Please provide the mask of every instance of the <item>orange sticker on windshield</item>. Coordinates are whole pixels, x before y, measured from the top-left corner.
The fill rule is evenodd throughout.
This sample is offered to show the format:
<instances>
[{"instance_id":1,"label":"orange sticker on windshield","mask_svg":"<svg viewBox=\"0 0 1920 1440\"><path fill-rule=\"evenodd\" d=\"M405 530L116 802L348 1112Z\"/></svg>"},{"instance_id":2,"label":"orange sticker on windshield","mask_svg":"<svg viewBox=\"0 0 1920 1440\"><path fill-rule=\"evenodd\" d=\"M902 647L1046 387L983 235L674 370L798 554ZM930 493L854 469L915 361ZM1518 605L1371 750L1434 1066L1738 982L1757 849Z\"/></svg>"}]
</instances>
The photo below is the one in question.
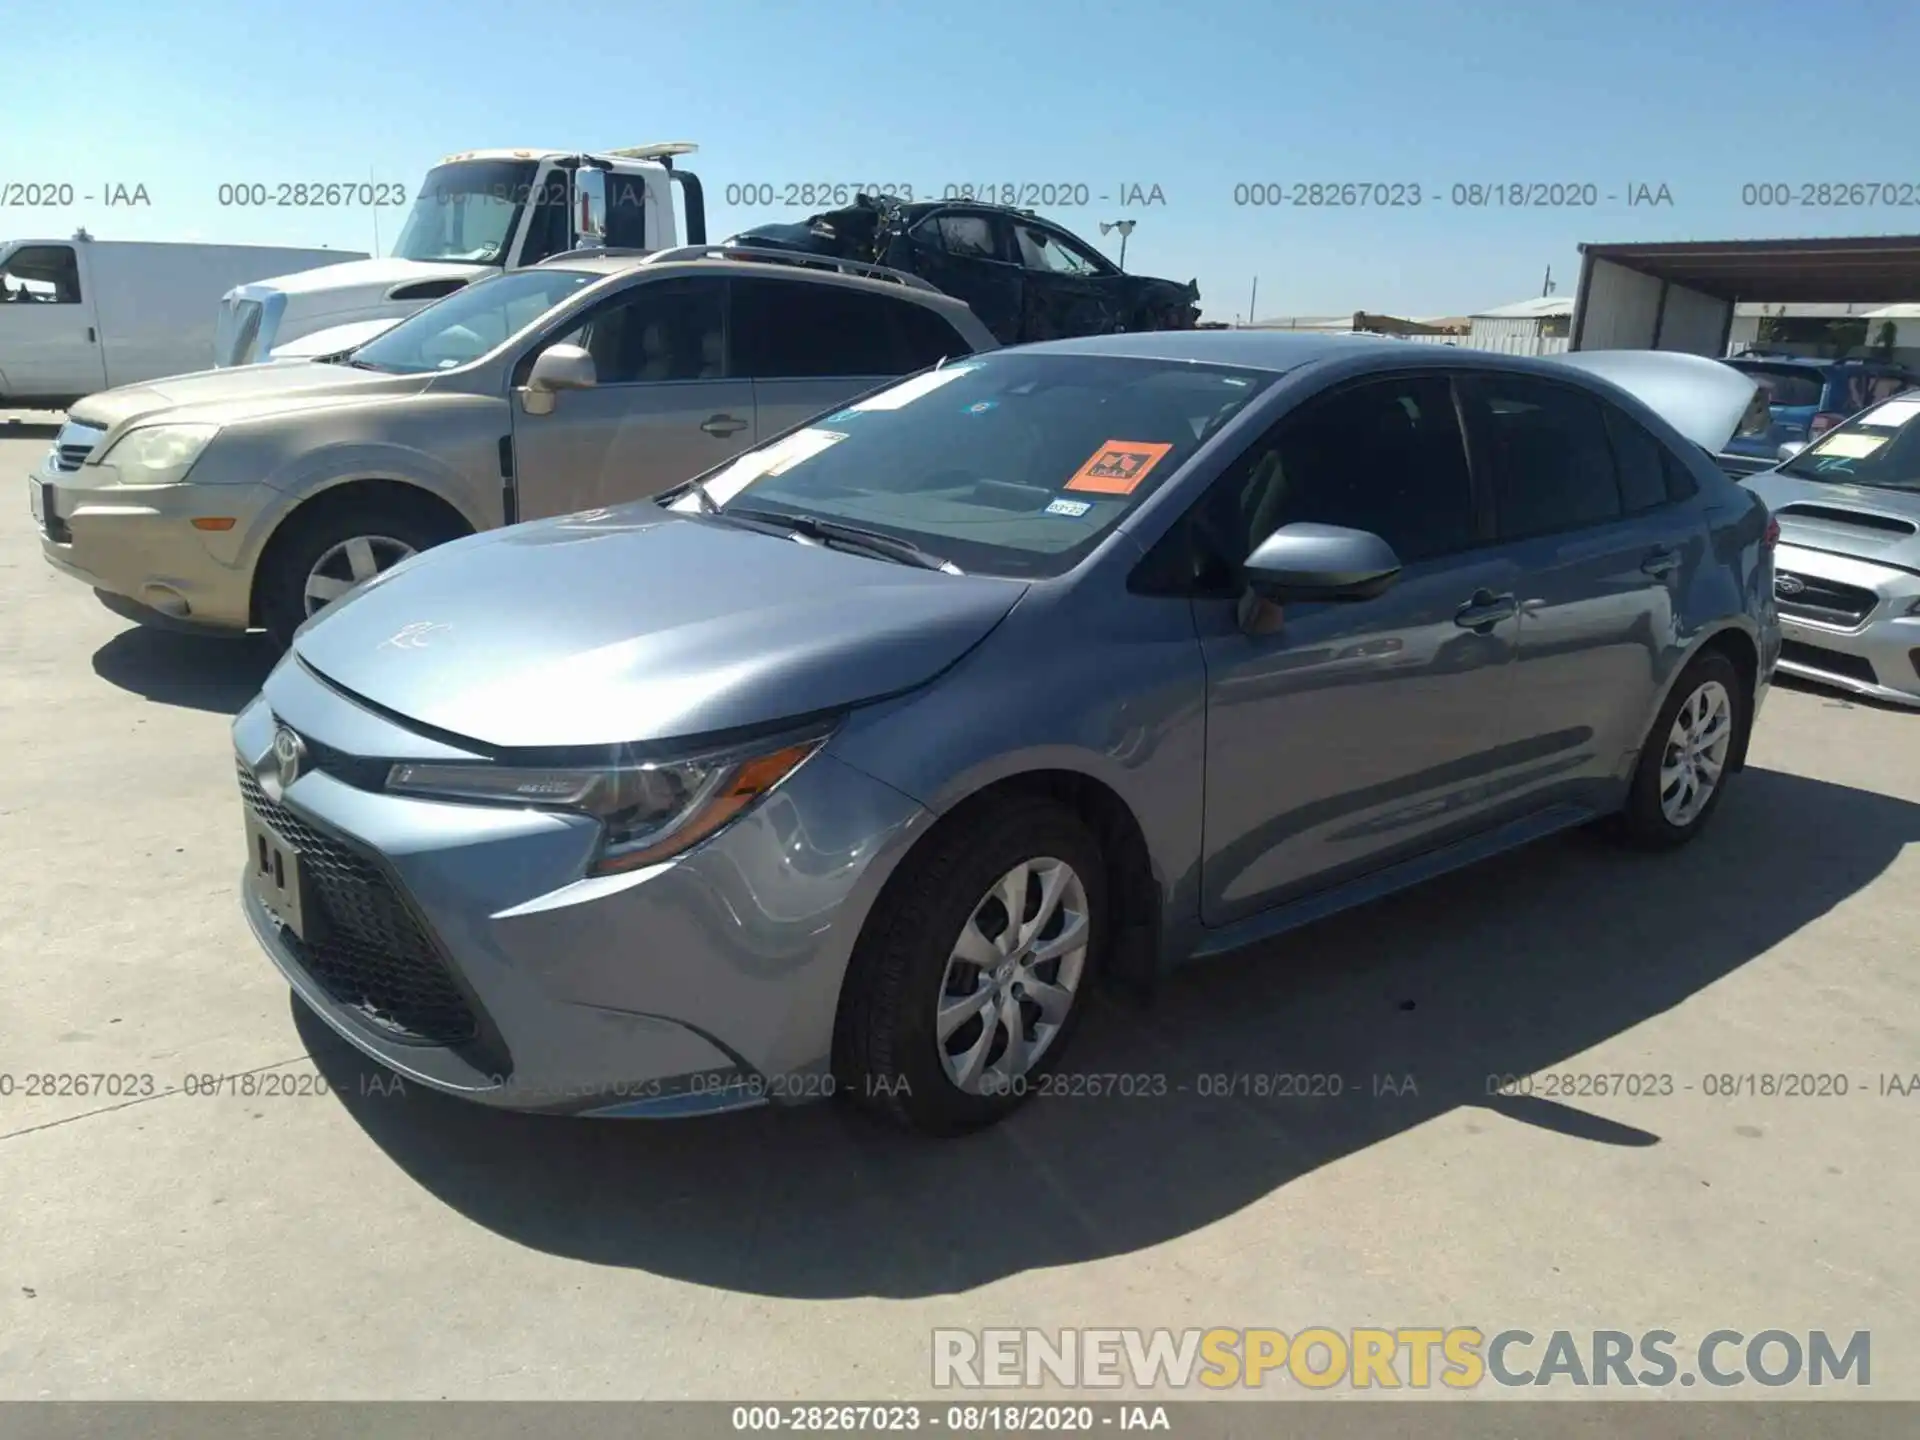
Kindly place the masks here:
<instances>
[{"instance_id":1,"label":"orange sticker on windshield","mask_svg":"<svg viewBox=\"0 0 1920 1440\"><path fill-rule=\"evenodd\" d=\"M1064 484L1066 490L1125 496L1132 493L1173 447L1171 443L1135 442L1123 440L1109 440Z\"/></svg>"}]
</instances>

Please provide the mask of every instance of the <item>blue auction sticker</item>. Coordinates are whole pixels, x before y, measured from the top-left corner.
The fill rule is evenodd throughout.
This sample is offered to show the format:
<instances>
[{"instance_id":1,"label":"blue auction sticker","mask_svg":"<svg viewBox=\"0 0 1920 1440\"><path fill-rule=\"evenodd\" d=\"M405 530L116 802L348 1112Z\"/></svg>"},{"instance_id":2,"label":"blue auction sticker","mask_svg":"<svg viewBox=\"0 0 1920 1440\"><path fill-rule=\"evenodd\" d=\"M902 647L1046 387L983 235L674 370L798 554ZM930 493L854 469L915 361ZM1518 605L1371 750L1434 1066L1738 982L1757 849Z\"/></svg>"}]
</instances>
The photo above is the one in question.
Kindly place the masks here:
<instances>
[{"instance_id":1,"label":"blue auction sticker","mask_svg":"<svg viewBox=\"0 0 1920 1440\"><path fill-rule=\"evenodd\" d=\"M1062 498L1053 500L1046 508L1046 513L1077 518L1086 515L1092 507L1090 502L1066 499Z\"/></svg>"}]
</instances>

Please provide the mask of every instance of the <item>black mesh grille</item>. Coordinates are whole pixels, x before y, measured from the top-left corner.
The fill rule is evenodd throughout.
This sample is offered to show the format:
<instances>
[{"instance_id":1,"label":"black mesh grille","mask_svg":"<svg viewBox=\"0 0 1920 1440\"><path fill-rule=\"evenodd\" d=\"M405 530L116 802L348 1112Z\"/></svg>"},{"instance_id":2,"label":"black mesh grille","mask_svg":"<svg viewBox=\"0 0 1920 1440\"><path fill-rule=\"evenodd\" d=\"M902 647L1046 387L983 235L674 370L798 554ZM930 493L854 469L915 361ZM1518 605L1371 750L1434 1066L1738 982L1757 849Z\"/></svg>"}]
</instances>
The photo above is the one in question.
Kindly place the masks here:
<instances>
[{"instance_id":1,"label":"black mesh grille","mask_svg":"<svg viewBox=\"0 0 1920 1440\"><path fill-rule=\"evenodd\" d=\"M281 941L334 1001L353 1010L375 1028L405 1041L455 1047L475 1039L478 1019L424 931L390 881L371 861L313 828L283 806L271 802L245 767L238 771L244 801L299 854L306 939L281 931Z\"/></svg>"},{"instance_id":2,"label":"black mesh grille","mask_svg":"<svg viewBox=\"0 0 1920 1440\"><path fill-rule=\"evenodd\" d=\"M1780 659L1828 674L1847 677L1870 684L1878 683L1877 674L1871 662L1863 658L1796 641L1783 641Z\"/></svg>"},{"instance_id":3,"label":"black mesh grille","mask_svg":"<svg viewBox=\"0 0 1920 1440\"><path fill-rule=\"evenodd\" d=\"M1833 625L1851 627L1859 624L1877 605L1879 597L1874 591L1812 576L1780 572L1775 581L1777 606L1782 614Z\"/></svg>"}]
</instances>

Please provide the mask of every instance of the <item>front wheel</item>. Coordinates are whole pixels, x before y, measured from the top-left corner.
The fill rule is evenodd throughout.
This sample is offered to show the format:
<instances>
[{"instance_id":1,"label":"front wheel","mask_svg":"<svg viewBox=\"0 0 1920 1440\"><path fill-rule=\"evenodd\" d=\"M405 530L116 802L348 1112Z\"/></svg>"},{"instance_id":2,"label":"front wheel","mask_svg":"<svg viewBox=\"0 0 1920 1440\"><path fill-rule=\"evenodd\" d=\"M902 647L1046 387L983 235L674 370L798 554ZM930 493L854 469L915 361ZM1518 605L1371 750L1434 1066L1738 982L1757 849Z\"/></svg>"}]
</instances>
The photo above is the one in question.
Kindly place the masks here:
<instances>
[{"instance_id":1,"label":"front wheel","mask_svg":"<svg viewBox=\"0 0 1920 1440\"><path fill-rule=\"evenodd\" d=\"M1671 849L1690 840L1703 829L1724 792L1730 761L1746 715L1747 702L1736 667L1723 655L1713 651L1696 658L1681 675L1643 745L1626 806L1617 823L1618 833L1629 843L1644 849Z\"/></svg>"},{"instance_id":2,"label":"front wheel","mask_svg":"<svg viewBox=\"0 0 1920 1440\"><path fill-rule=\"evenodd\" d=\"M420 551L456 537L448 525L423 510L378 500L362 504L329 506L304 519L296 514L288 523L295 527L267 556L261 580L260 621L278 648L287 648L297 627L325 606Z\"/></svg>"},{"instance_id":3,"label":"front wheel","mask_svg":"<svg viewBox=\"0 0 1920 1440\"><path fill-rule=\"evenodd\" d=\"M1098 842L1074 812L1049 798L994 800L956 821L888 887L857 945L835 1038L838 1088L865 1106L924 1134L953 1135L989 1126L1019 1106L1057 1065L1085 1006L1090 980L1106 941L1106 873Z\"/></svg>"}]
</instances>

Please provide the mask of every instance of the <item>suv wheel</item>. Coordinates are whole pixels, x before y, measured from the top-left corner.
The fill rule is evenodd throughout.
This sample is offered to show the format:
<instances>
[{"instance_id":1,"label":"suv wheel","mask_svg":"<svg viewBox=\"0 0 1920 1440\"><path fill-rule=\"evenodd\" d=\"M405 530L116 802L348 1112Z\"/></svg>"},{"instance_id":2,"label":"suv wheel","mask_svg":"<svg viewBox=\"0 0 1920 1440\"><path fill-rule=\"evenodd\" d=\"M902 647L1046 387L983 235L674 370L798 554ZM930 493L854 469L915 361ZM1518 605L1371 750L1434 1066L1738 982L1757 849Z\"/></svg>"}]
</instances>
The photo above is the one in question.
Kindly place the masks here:
<instances>
[{"instance_id":1,"label":"suv wheel","mask_svg":"<svg viewBox=\"0 0 1920 1440\"><path fill-rule=\"evenodd\" d=\"M1092 974L1106 943L1106 873L1098 843L1075 812L1050 799L1025 797L990 803L955 823L890 886L866 924L849 973L835 1043L837 1087L857 1102L923 1134L952 1135L982 1128L1012 1112L1058 1063L1086 1005Z\"/></svg>"},{"instance_id":2,"label":"suv wheel","mask_svg":"<svg viewBox=\"0 0 1920 1440\"><path fill-rule=\"evenodd\" d=\"M1729 761L1745 720L1746 702L1737 670L1726 656L1713 652L1696 657L1677 681L1643 746L1626 807L1618 820L1622 838L1644 849L1668 849L1687 842L1702 830L1724 793Z\"/></svg>"},{"instance_id":3,"label":"suv wheel","mask_svg":"<svg viewBox=\"0 0 1920 1440\"><path fill-rule=\"evenodd\" d=\"M261 578L261 622L278 648L287 649L298 626L331 602L418 552L454 538L456 534L444 521L414 508L382 500L370 503L326 508L306 519L296 516L289 523L296 527L266 558L266 571Z\"/></svg>"}]
</instances>

